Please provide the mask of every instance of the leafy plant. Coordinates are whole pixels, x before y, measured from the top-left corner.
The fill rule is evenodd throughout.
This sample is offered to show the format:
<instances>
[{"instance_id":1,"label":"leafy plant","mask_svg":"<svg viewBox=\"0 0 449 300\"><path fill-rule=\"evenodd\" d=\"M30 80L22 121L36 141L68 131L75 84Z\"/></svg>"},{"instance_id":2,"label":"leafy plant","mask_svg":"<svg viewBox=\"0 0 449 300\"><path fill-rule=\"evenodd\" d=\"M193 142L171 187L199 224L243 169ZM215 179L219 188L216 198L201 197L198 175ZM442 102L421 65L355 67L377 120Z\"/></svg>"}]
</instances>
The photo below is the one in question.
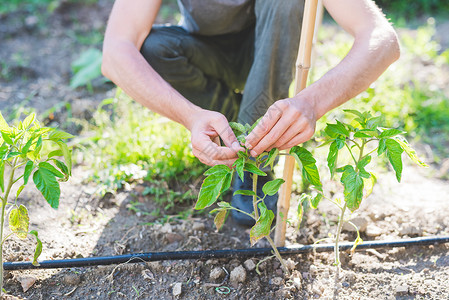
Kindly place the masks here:
<instances>
[{"instance_id":1,"label":"leafy plant","mask_svg":"<svg viewBox=\"0 0 449 300\"><path fill-rule=\"evenodd\" d=\"M373 154L380 156L386 156L396 174L396 178L400 182L402 171L402 152L406 153L412 161L421 166L426 166L417 156L415 152L401 135L402 131L397 129L380 127L381 117L373 116L368 112L359 112L355 110L345 110L357 117L352 121L356 125L346 124L338 121L334 124L327 124L324 133L324 144L329 146L327 161L332 178L336 174L340 174L340 181L344 189L344 199L328 199L340 208L341 214L334 239L335 245L335 264L340 267L339 252L339 243L342 226L345 221L344 216L347 208L352 212L358 209L363 199L371 193L376 180L376 176L365 168L371 163ZM273 168L273 163L278 155L292 155L301 167L302 176L309 185L314 195L302 194L297 210L300 221L303 215L303 206L305 201L309 201L311 207L316 209L322 199L327 198L324 192L315 160L311 153L303 147L295 146L287 153L281 152L275 148L261 154L253 160L249 157L247 149L238 153L239 158L235 162L231 169L225 165L217 165L212 167L203 174L206 175L199 194L195 209L203 209L212 205L218 200L219 196L229 189L233 177L235 173L244 181L243 171L250 172L253 180L253 190L242 190L234 191L234 195L241 194L253 197L254 212L249 214L236 208L225 202L218 202L218 207L210 212L217 213L214 220L217 230L222 227L230 210L236 210L253 218L256 222L250 231L250 240L252 245L262 238L266 238L272 247L275 254L288 275L288 269L270 237L271 227L275 214L265 206L264 199L267 195L275 195L285 180L278 178L268 182L262 188L264 196L260 198L257 194L257 184L258 176L267 176L260 168L269 166ZM230 123L240 143L244 147L246 137L254 126ZM342 166L338 166L339 155L344 148L348 151L352 159L351 163ZM363 242L357 230L358 236L353 251L358 244ZM375 147L368 147L377 142Z\"/></svg>"},{"instance_id":2,"label":"leafy plant","mask_svg":"<svg viewBox=\"0 0 449 300\"><path fill-rule=\"evenodd\" d=\"M70 82L70 87L75 88L86 85L89 91L92 92L92 86L91 81L97 78L102 77L101 70L102 56L102 52L95 48L90 48L83 52L82 52L78 59L75 60L71 65L73 73L74 74Z\"/></svg>"},{"instance_id":3,"label":"leafy plant","mask_svg":"<svg viewBox=\"0 0 449 300\"><path fill-rule=\"evenodd\" d=\"M38 232L34 230L29 231L29 215L26 207L18 202L18 198L31 177L35 185L52 208L57 209L59 204L60 194L60 187L59 182L68 180L71 173L72 164L71 159L71 152L63 140L74 137L68 133L55 129L40 126L33 113L28 116L16 126L9 126L0 112L0 129L1 133L0 142L0 185L2 206L0 223L0 288L2 292L3 282L3 247L5 240L13 234L21 239L25 239L32 234L36 239L37 243L33 259L33 264L38 265L37 260L42 251L42 244L38 236ZM3 236L4 224L6 215L8 217L11 234L5 237ZM9 200L12 188L17 182L19 186L12 201ZM46 154L47 144L52 144L58 148ZM4 179L6 173L8 180Z\"/></svg>"}]
</instances>

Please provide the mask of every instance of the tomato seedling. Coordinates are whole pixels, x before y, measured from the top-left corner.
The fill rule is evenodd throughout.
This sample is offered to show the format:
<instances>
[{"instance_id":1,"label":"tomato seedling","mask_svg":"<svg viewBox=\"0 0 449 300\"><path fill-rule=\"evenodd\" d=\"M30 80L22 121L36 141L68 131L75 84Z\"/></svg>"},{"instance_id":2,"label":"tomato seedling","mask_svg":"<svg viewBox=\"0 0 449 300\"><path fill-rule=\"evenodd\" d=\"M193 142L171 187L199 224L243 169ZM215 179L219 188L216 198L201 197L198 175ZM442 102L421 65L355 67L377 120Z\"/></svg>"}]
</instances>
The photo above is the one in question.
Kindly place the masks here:
<instances>
[{"instance_id":1,"label":"tomato seedling","mask_svg":"<svg viewBox=\"0 0 449 300\"><path fill-rule=\"evenodd\" d=\"M27 208L23 205L18 203L18 199L31 176L35 185L52 208L57 209L59 204L60 194L60 181L67 181L72 171L71 152L63 140L74 137L62 131L46 127L41 127L33 112L16 126L9 126L0 112L0 129L1 133L0 142L0 185L2 206L0 223L0 294L3 293L3 247L5 240L14 234L21 239L25 239L30 235L34 236L37 242L33 260L33 265L38 265L37 260L42 251L42 244L36 230L29 230L29 216ZM4 238L4 225L6 216L8 215L9 227L12 233ZM53 144L58 149L45 154L46 144ZM17 191L10 201L11 188L16 184L20 185ZM5 182L5 173L8 180Z\"/></svg>"}]
</instances>

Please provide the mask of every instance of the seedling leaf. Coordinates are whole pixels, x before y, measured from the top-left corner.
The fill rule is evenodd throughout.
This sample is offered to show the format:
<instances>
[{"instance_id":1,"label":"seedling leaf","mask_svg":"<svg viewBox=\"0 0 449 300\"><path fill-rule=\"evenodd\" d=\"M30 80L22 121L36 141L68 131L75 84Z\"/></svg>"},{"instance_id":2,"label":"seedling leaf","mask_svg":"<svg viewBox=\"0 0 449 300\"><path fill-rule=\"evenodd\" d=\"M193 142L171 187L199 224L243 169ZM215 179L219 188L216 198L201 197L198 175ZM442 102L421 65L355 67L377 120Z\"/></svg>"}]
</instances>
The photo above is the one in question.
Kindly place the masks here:
<instances>
[{"instance_id":1,"label":"seedling leaf","mask_svg":"<svg viewBox=\"0 0 449 300\"><path fill-rule=\"evenodd\" d=\"M23 176L24 181L24 185L26 185L28 182L29 177L34 167L34 165L33 161L29 160L26 164L24 171L24 178Z\"/></svg>"},{"instance_id":2,"label":"seedling leaf","mask_svg":"<svg viewBox=\"0 0 449 300\"><path fill-rule=\"evenodd\" d=\"M66 132L58 130L54 130L49 133L49 139L54 141L58 141L61 139L66 139L73 138L74 136Z\"/></svg>"},{"instance_id":3,"label":"seedling leaf","mask_svg":"<svg viewBox=\"0 0 449 300\"><path fill-rule=\"evenodd\" d=\"M249 190L238 190L236 191L235 191L233 195L241 195L250 196L254 196L257 194L253 191Z\"/></svg>"},{"instance_id":4,"label":"seedling leaf","mask_svg":"<svg viewBox=\"0 0 449 300\"><path fill-rule=\"evenodd\" d=\"M413 162L422 167L428 167L428 165L418 158L418 157L415 150L412 148L411 147L405 138L402 137L394 139L400 144L401 147L404 151L409 157Z\"/></svg>"},{"instance_id":5,"label":"seedling leaf","mask_svg":"<svg viewBox=\"0 0 449 300\"><path fill-rule=\"evenodd\" d=\"M35 118L35 116L36 116L34 112L32 113L25 118L22 124L23 129L26 130L27 130L30 125L34 122Z\"/></svg>"},{"instance_id":6,"label":"seedling leaf","mask_svg":"<svg viewBox=\"0 0 449 300\"><path fill-rule=\"evenodd\" d=\"M40 168L34 172L33 176L33 180L37 188L42 194L46 200L52 208L57 209L59 204L60 192L60 187L57 181L55 176L52 172L45 168Z\"/></svg>"},{"instance_id":7,"label":"seedling leaf","mask_svg":"<svg viewBox=\"0 0 449 300\"><path fill-rule=\"evenodd\" d=\"M400 145L396 140L392 139L386 139L385 143L386 145L386 153L389 160L396 174L397 179L399 183L401 179L402 167L402 162L401 155L404 150L402 149Z\"/></svg>"},{"instance_id":8,"label":"seedling leaf","mask_svg":"<svg viewBox=\"0 0 449 300\"><path fill-rule=\"evenodd\" d=\"M242 181L243 183L244 179L244 169L245 159L243 156L235 161L233 165L235 168L238 175Z\"/></svg>"},{"instance_id":9,"label":"seedling leaf","mask_svg":"<svg viewBox=\"0 0 449 300\"><path fill-rule=\"evenodd\" d=\"M323 199L323 195L319 193L313 198L310 198L310 202L311 206L313 209L317 209L318 206L321 200Z\"/></svg>"},{"instance_id":10,"label":"seedling leaf","mask_svg":"<svg viewBox=\"0 0 449 300\"><path fill-rule=\"evenodd\" d=\"M223 190L223 186L225 186L229 180L226 174L232 173L231 169L225 165L216 165L205 172L204 175L208 176L204 180L199 193L198 200L195 206L196 210L203 209L213 204L218 198L220 194Z\"/></svg>"},{"instance_id":11,"label":"seedling leaf","mask_svg":"<svg viewBox=\"0 0 449 300\"><path fill-rule=\"evenodd\" d=\"M363 188L364 186L363 179L360 175L356 173L353 167L347 164L344 169L341 179L341 183L343 184L344 188L344 196L347 206L351 211L355 211L359 206L362 200L363 194Z\"/></svg>"},{"instance_id":12,"label":"seedling leaf","mask_svg":"<svg viewBox=\"0 0 449 300\"><path fill-rule=\"evenodd\" d=\"M264 184L263 188L262 189L263 193L267 195L272 196L276 194L281 186L285 181L283 179L279 178L277 179L275 179Z\"/></svg>"},{"instance_id":13,"label":"seedling leaf","mask_svg":"<svg viewBox=\"0 0 449 300\"><path fill-rule=\"evenodd\" d=\"M382 138L388 138L404 133L403 131L396 129L392 128L394 129L388 129L382 132L379 137Z\"/></svg>"},{"instance_id":14,"label":"seedling leaf","mask_svg":"<svg viewBox=\"0 0 449 300\"><path fill-rule=\"evenodd\" d=\"M272 222L274 218L274 213L270 210L268 210L264 202L259 202L258 207L260 211L260 216L255 225L251 228L250 233L250 238L251 246L252 246L260 239L270 234L271 226Z\"/></svg>"},{"instance_id":15,"label":"seedling leaf","mask_svg":"<svg viewBox=\"0 0 449 300\"><path fill-rule=\"evenodd\" d=\"M228 212L227 210L223 209L224 210L220 210L216 215L214 219L214 223L217 228L217 232L218 231L221 229L225 222Z\"/></svg>"},{"instance_id":16,"label":"seedling leaf","mask_svg":"<svg viewBox=\"0 0 449 300\"><path fill-rule=\"evenodd\" d=\"M304 148L299 146L295 146L291 148L289 153L294 156L297 162L302 165L302 171L303 175L308 182L315 186L320 187L322 186L320 179L318 170L316 166L316 161L310 152Z\"/></svg>"},{"instance_id":17,"label":"seedling leaf","mask_svg":"<svg viewBox=\"0 0 449 300\"><path fill-rule=\"evenodd\" d=\"M250 163L245 163L244 168L244 170L260 176L266 176L268 175L264 172L260 170L254 165Z\"/></svg>"},{"instance_id":18,"label":"seedling leaf","mask_svg":"<svg viewBox=\"0 0 449 300\"><path fill-rule=\"evenodd\" d=\"M40 239L39 240L37 231L33 230L29 232L31 233L30 234L35 236L37 242L35 251L32 264L35 266L39 266L39 264L37 260L42 252L42 243Z\"/></svg>"},{"instance_id":19,"label":"seedling leaf","mask_svg":"<svg viewBox=\"0 0 449 300\"><path fill-rule=\"evenodd\" d=\"M273 165L275 160L279 153L279 149L278 148L274 148L272 149L271 149L268 155L267 161L266 162L264 166L264 168L270 165L270 168L273 169Z\"/></svg>"},{"instance_id":20,"label":"seedling leaf","mask_svg":"<svg viewBox=\"0 0 449 300\"><path fill-rule=\"evenodd\" d=\"M28 233L29 223L29 219L28 212L25 206L21 205L17 208L12 209L9 215L9 227L12 232L15 233L18 238L22 239L26 239Z\"/></svg>"}]
</instances>

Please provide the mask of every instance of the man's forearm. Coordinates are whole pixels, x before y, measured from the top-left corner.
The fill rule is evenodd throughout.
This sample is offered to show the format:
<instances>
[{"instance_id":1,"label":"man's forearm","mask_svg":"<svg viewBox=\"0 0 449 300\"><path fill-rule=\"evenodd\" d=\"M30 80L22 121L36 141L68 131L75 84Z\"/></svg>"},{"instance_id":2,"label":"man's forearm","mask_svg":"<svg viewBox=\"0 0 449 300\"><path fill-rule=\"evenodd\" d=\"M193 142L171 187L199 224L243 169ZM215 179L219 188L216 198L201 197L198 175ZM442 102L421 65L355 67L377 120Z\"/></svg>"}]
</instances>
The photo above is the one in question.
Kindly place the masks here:
<instances>
[{"instance_id":1,"label":"man's forearm","mask_svg":"<svg viewBox=\"0 0 449 300\"><path fill-rule=\"evenodd\" d=\"M146 107L157 113L165 116L172 120L181 124L190 129L192 121L192 116L202 109L187 100L173 88L158 74L154 71L131 42L123 41L113 41L104 45L102 70L103 74L124 90L128 95Z\"/></svg>"},{"instance_id":2,"label":"man's forearm","mask_svg":"<svg viewBox=\"0 0 449 300\"><path fill-rule=\"evenodd\" d=\"M315 106L317 120L333 108L337 107L362 92L384 72L389 65L399 58L399 47L395 32L389 28L382 27L377 28L370 32L363 33L355 37L355 41L350 51L344 59L336 66L328 72L321 78L296 96L298 98L303 98L307 101L312 101Z\"/></svg>"}]
</instances>

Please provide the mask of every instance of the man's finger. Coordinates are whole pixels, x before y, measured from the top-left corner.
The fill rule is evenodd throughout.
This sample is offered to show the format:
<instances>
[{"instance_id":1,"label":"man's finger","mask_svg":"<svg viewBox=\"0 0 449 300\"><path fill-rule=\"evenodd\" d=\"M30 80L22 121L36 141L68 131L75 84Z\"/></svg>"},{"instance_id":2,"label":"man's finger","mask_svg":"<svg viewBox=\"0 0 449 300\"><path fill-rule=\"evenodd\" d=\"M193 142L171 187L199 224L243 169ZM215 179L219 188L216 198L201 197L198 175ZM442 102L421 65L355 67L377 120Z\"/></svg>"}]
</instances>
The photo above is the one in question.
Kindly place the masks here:
<instances>
[{"instance_id":1,"label":"man's finger","mask_svg":"<svg viewBox=\"0 0 449 300\"><path fill-rule=\"evenodd\" d=\"M222 114L221 116L217 118L214 124L212 125L227 147L232 148L233 148L235 152L241 150L238 141L227 120Z\"/></svg>"},{"instance_id":2,"label":"man's finger","mask_svg":"<svg viewBox=\"0 0 449 300\"><path fill-rule=\"evenodd\" d=\"M255 157L264 151L276 142L280 137L284 135L290 124L286 118L281 118L265 136L255 145L251 151L251 156ZM290 136L293 137L294 135Z\"/></svg>"},{"instance_id":3,"label":"man's finger","mask_svg":"<svg viewBox=\"0 0 449 300\"><path fill-rule=\"evenodd\" d=\"M221 160L232 159L237 157L237 152L230 148L226 147L219 146L211 140L209 136L204 134L200 134L198 135L192 136L192 147L194 151L194 155L197 157L201 156L206 157L212 160Z\"/></svg>"},{"instance_id":4,"label":"man's finger","mask_svg":"<svg viewBox=\"0 0 449 300\"><path fill-rule=\"evenodd\" d=\"M251 132L246 139L245 146L249 149L253 149L259 142L275 125L282 116L282 110L280 110L278 106L276 106L277 102L271 106L255 128Z\"/></svg>"},{"instance_id":5,"label":"man's finger","mask_svg":"<svg viewBox=\"0 0 449 300\"><path fill-rule=\"evenodd\" d=\"M294 146L298 145L307 141L312 137L314 132L312 129L309 128L302 132L286 143L278 148L279 150L283 150L291 148Z\"/></svg>"}]
</instances>

